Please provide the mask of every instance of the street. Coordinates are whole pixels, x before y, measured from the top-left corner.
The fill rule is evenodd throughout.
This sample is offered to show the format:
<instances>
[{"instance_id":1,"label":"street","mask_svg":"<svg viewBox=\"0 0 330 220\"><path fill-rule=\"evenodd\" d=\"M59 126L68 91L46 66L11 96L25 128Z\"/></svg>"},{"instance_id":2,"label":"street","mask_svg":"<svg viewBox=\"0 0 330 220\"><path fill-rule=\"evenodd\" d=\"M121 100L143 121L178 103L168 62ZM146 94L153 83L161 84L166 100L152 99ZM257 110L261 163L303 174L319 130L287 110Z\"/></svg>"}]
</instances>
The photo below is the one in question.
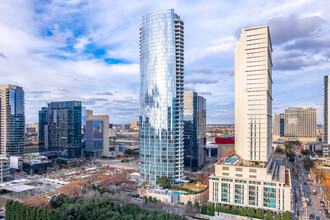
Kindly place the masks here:
<instances>
[{"instance_id":1,"label":"street","mask_svg":"<svg viewBox=\"0 0 330 220\"><path fill-rule=\"evenodd\" d=\"M324 212L324 208L321 208L320 201L321 199L318 198L320 190L318 186L317 186L312 182L307 180L309 173L305 168L303 160L304 160L304 155L301 155L299 149L296 147L294 147L294 151L296 156L295 161L291 166L291 170L296 171L292 173L293 191L296 195L298 207L298 214L296 211L296 205L294 211L297 216L301 216L303 220L304 219L309 219L310 213L320 217L320 219L327 219ZM307 204L307 207L303 207L303 198L309 200L309 204ZM312 190L316 190L317 194L312 196ZM319 210L323 211L320 214ZM292 201L294 202L295 197Z\"/></svg>"}]
</instances>

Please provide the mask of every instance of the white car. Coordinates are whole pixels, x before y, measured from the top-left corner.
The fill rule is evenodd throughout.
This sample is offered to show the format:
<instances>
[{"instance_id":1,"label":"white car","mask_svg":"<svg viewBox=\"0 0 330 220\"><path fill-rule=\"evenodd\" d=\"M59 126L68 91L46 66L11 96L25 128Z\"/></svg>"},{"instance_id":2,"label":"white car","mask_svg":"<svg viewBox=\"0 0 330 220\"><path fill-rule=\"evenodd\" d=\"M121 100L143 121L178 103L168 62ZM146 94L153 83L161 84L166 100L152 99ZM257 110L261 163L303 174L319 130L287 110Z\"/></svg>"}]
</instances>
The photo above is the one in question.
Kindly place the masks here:
<instances>
[{"instance_id":1,"label":"white car","mask_svg":"<svg viewBox=\"0 0 330 220\"><path fill-rule=\"evenodd\" d=\"M319 195L318 198L321 199L321 195Z\"/></svg>"}]
</instances>

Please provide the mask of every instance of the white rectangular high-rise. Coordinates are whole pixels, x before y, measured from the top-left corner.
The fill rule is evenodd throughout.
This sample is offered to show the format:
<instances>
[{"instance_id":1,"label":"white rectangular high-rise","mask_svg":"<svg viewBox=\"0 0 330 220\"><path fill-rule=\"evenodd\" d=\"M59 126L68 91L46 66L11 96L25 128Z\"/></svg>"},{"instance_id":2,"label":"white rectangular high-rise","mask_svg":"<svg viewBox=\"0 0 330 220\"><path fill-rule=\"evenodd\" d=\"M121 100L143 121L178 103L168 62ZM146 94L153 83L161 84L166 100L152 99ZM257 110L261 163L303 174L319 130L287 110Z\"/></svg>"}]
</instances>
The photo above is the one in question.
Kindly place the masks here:
<instances>
[{"instance_id":1,"label":"white rectangular high-rise","mask_svg":"<svg viewBox=\"0 0 330 220\"><path fill-rule=\"evenodd\" d=\"M271 155L272 129L272 59L272 45L268 26L260 26L251 28L243 29L235 52L235 145L236 153L241 156L244 161L250 164L266 164Z\"/></svg>"}]
</instances>

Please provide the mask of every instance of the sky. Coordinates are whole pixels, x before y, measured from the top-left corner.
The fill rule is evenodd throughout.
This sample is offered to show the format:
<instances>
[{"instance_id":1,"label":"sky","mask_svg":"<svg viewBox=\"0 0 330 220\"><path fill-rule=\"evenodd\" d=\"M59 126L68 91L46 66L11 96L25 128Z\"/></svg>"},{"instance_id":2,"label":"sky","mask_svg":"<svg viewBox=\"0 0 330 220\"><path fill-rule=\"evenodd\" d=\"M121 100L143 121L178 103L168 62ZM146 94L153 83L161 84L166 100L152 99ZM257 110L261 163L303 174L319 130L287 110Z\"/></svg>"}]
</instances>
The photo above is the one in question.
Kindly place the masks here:
<instances>
[{"instance_id":1,"label":"sky","mask_svg":"<svg viewBox=\"0 0 330 220\"><path fill-rule=\"evenodd\" d=\"M234 124L234 54L240 32L242 28L260 25L269 25L273 46L273 113L282 113L287 107L317 107L317 121L321 125L323 110L323 77L330 74L330 0L283 0L275 1L253 0L168 0L164 1L150 0L122 0L118 1L106 0L12 0L0 2L0 84L12 84L21 86L25 89L26 123L38 122L38 110L48 102L71 100L82 101L87 108L94 110L94 114L108 114L112 123L126 123L138 119L139 109L139 30L143 15L152 11L173 8L185 23L185 90L194 90L207 99L207 124Z\"/></svg>"}]
</instances>

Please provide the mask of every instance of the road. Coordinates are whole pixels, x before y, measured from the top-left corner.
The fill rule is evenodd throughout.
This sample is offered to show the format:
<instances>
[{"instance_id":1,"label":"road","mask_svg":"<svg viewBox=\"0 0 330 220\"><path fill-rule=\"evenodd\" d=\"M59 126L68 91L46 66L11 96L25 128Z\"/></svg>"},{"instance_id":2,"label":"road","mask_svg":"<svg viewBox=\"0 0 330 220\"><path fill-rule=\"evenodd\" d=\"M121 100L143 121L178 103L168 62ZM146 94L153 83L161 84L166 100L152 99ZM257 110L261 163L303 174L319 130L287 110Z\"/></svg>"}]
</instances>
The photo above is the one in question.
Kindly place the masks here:
<instances>
[{"instance_id":1,"label":"road","mask_svg":"<svg viewBox=\"0 0 330 220\"><path fill-rule=\"evenodd\" d=\"M309 173L309 171L305 169L304 163L303 160L303 154L301 158L300 156L300 151L295 147L296 161L290 166L296 171L291 173L293 173L292 178L293 186L294 191L297 197L298 207L299 216L301 216L303 220L307 217L309 220L309 216L312 212L315 216L319 216L321 220L326 219L327 219L324 213L324 211L320 204L320 200L318 197L319 194L316 195L312 195L312 190L316 190L319 193L319 187L313 183L307 180ZM309 198L310 202L310 203L307 208L303 208L302 198L304 197L305 198ZM321 214L318 210L322 210ZM297 177L296 175L293 174L297 173Z\"/></svg>"}]
</instances>

